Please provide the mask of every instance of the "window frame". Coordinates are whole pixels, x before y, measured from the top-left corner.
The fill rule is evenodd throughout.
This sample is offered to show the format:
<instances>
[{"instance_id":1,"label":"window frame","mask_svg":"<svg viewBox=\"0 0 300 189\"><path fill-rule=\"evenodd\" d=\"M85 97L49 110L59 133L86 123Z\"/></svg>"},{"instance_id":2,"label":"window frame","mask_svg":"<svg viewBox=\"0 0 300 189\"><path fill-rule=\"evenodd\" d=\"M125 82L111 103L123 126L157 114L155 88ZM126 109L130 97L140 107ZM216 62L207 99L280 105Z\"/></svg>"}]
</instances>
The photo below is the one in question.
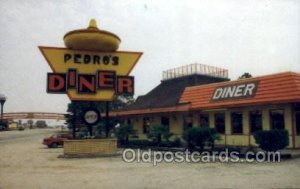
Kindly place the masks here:
<instances>
[{"instance_id":1,"label":"window frame","mask_svg":"<svg viewBox=\"0 0 300 189\"><path fill-rule=\"evenodd\" d=\"M269 114L270 128L270 129L274 130L272 129L279 129L277 128L276 128L273 126L272 111L278 111L278 110L282 111L283 123L283 128L279 128L282 129L285 129L285 113L284 108L278 108L276 109L271 109L269 110Z\"/></svg>"},{"instance_id":2,"label":"window frame","mask_svg":"<svg viewBox=\"0 0 300 189\"><path fill-rule=\"evenodd\" d=\"M170 131L170 117L165 116L161 116L161 125L166 126L168 131L169 133ZM167 122L169 123L167 125L163 124L163 119L168 120Z\"/></svg>"},{"instance_id":3,"label":"window frame","mask_svg":"<svg viewBox=\"0 0 300 189\"><path fill-rule=\"evenodd\" d=\"M298 136L300 136L300 118L299 119L299 125L298 126L297 124L297 115L298 113L300 117L300 110L299 108L299 110L295 110L294 113L294 118L295 122L294 120L295 128L295 134ZM297 129L297 125L299 128L299 130Z\"/></svg>"},{"instance_id":4,"label":"window frame","mask_svg":"<svg viewBox=\"0 0 300 189\"><path fill-rule=\"evenodd\" d=\"M209 114L207 113L200 113L199 116L199 123L200 127L209 127ZM203 117L207 117L207 125L202 125L201 121Z\"/></svg>"},{"instance_id":5,"label":"window frame","mask_svg":"<svg viewBox=\"0 0 300 189\"><path fill-rule=\"evenodd\" d=\"M249 134L252 135L257 131L263 130L263 114L262 110L251 110L253 111L249 111ZM261 118L261 129L259 130L257 130L253 132L252 126L251 113L254 113L252 112L258 113L256 112L260 112Z\"/></svg>"},{"instance_id":6,"label":"window frame","mask_svg":"<svg viewBox=\"0 0 300 189\"><path fill-rule=\"evenodd\" d=\"M150 117L143 117L143 134L148 134L150 130ZM148 121L149 125L146 125L146 121Z\"/></svg>"},{"instance_id":7,"label":"window frame","mask_svg":"<svg viewBox=\"0 0 300 189\"><path fill-rule=\"evenodd\" d=\"M192 120L191 115L186 115L184 116L183 117L183 122L182 129L183 133L190 128L194 127L193 126L193 118Z\"/></svg>"},{"instance_id":8,"label":"window frame","mask_svg":"<svg viewBox=\"0 0 300 189\"><path fill-rule=\"evenodd\" d=\"M230 119L231 125L231 134L234 135L243 135L244 130L243 127L244 126L243 121L244 118L243 113L242 111L232 111L234 112L230 112L230 116L231 120ZM234 132L234 127L235 127L233 123L233 114L240 115L241 115L241 121L240 125L241 127L241 131L239 132Z\"/></svg>"},{"instance_id":9,"label":"window frame","mask_svg":"<svg viewBox=\"0 0 300 189\"><path fill-rule=\"evenodd\" d=\"M224 135L225 135L226 131L226 116L225 112L217 112L219 113L214 113L214 126L217 132L218 133ZM224 124L223 122L224 127L224 131L223 132L219 132L217 124L217 115L221 115L219 114L223 115L224 122L223 120Z\"/></svg>"}]
</instances>

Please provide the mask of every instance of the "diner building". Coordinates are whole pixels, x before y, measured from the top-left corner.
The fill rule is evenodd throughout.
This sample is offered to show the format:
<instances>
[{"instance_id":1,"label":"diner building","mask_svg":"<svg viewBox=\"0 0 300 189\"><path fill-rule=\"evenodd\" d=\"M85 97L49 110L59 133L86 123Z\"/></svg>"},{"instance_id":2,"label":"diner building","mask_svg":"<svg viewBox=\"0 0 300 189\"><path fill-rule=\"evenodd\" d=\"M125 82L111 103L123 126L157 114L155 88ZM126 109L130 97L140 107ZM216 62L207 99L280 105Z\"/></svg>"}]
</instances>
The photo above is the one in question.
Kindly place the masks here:
<instances>
[{"instance_id":1,"label":"diner building","mask_svg":"<svg viewBox=\"0 0 300 189\"><path fill-rule=\"evenodd\" d=\"M260 130L285 129L289 132L289 148L300 148L300 73L290 72L278 73L256 77L241 79L230 81L228 77L228 71L220 68L198 64L192 64L185 66L168 70L163 72L163 78L160 84L144 96L139 96L133 104L120 111L115 112L116 116L121 117L134 126L137 131L138 138L146 138L150 127L158 124L163 125L169 129L175 136L181 136L185 130L191 127L209 127L216 128L222 139L216 143L220 145L245 146L256 145L254 140L253 133Z\"/></svg>"}]
</instances>

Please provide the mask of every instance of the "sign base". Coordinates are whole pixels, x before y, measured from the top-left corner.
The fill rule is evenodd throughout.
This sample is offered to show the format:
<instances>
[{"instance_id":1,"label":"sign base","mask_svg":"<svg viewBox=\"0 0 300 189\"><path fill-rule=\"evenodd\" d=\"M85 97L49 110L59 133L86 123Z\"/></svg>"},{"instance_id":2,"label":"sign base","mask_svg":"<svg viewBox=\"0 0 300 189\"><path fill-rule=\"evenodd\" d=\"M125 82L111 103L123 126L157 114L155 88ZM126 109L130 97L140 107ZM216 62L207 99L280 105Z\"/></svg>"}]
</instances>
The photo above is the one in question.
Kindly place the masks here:
<instances>
[{"instance_id":1,"label":"sign base","mask_svg":"<svg viewBox=\"0 0 300 189\"><path fill-rule=\"evenodd\" d=\"M92 157L103 157L119 155L117 153L117 139L88 139L86 140L68 140L64 141L64 153L63 157Z\"/></svg>"}]
</instances>

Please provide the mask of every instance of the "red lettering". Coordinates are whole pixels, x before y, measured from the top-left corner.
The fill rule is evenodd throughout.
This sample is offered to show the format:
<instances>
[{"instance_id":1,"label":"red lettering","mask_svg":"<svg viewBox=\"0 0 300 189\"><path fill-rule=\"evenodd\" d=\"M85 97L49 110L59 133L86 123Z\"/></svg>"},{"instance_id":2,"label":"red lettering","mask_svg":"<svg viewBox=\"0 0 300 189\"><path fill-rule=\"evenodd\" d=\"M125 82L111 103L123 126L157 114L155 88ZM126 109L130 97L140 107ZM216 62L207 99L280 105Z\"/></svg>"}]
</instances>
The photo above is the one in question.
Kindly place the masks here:
<instances>
[{"instance_id":1,"label":"red lettering","mask_svg":"<svg viewBox=\"0 0 300 189\"><path fill-rule=\"evenodd\" d=\"M120 94L133 94L134 92L134 77L126 76L118 76L117 79L117 93Z\"/></svg>"},{"instance_id":2,"label":"red lettering","mask_svg":"<svg viewBox=\"0 0 300 189\"><path fill-rule=\"evenodd\" d=\"M52 73L48 73L47 84L47 92L52 93L50 92L57 93L66 92L66 75L64 74L58 74Z\"/></svg>"},{"instance_id":3,"label":"red lettering","mask_svg":"<svg viewBox=\"0 0 300 189\"><path fill-rule=\"evenodd\" d=\"M77 79L76 78L77 71L74 69L69 69L68 72L68 89L71 88L76 88Z\"/></svg>"},{"instance_id":4,"label":"red lettering","mask_svg":"<svg viewBox=\"0 0 300 189\"><path fill-rule=\"evenodd\" d=\"M111 71L99 71L98 74L98 85L99 89L114 89L115 87L115 72Z\"/></svg>"},{"instance_id":5,"label":"red lettering","mask_svg":"<svg viewBox=\"0 0 300 189\"><path fill-rule=\"evenodd\" d=\"M134 95L134 77L128 76L117 76L115 71L97 71L96 74L78 74L77 69L69 69L67 73L48 73L47 82L47 92L52 93L65 93L69 89L76 89L78 93L83 93L90 94L97 93L97 89L101 93L101 90L110 90L119 94L123 94Z\"/></svg>"},{"instance_id":6,"label":"red lettering","mask_svg":"<svg viewBox=\"0 0 300 189\"><path fill-rule=\"evenodd\" d=\"M95 93L96 91L95 79L95 75L81 74L79 74L78 79L78 85L79 85L77 89L79 91L77 92L84 93Z\"/></svg>"}]
</instances>

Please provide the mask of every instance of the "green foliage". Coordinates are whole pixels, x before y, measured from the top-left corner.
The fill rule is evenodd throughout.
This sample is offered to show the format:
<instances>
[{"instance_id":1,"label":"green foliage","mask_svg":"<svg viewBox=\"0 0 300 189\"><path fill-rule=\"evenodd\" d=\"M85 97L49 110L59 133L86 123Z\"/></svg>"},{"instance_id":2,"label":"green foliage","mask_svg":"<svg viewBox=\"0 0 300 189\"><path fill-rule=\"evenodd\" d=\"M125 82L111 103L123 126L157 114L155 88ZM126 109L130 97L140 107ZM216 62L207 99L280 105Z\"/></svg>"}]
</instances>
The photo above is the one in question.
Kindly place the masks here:
<instances>
[{"instance_id":1,"label":"green foliage","mask_svg":"<svg viewBox=\"0 0 300 189\"><path fill-rule=\"evenodd\" d=\"M68 105L67 113L68 112L70 113L65 116L66 117L66 121L68 125L69 128L72 128L73 123L76 121L81 120L81 119L83 116L84 110L88 108L94 108L98 110L100 112L105 112L105 102L87 102L75 101L70 102Z\"/></svg>"},{"instance_id":2,"label":"green foliage","mask_svg":"<svg viewBox=\"0 0 300 189\"><path fill-rule=\"evenodd\" d=\"M28 120L27 123L29 126L31 130L33 127L33 122L34 124L33 120Z\"/></svg>"},{"instance_id":3,"label":"green foliage","mask_svg":"<svg viewBox=\"0 0 300 189\"><path fill-rule=\"evenodd\" d=\"M274 152L278 150L282 149L289 145L288 131L284 129L273 129L275 130L263 131L265 130L258 131L254 133L254 137L256 141L260 148L266 151L270 151Z\"/></svg>"},{"instance_id":4,"label":"green foliage","mask_svg":"<svg viewBox=\"0 0 300 189\"><path fill-rule=\"evenodd\" d=\"M126 95L126 96L124 95L120 95L122 96L117 96L116 100L115 100L110 104L110 108L111 110L115 110L122 109L122 108L127 106L133 103L134 101L134 100L133 96Z\"/></svg>"},{"instance_id":5,"label":"green foliage","mask_svg":"<svg viewBox=\"0 0 300 189\"><path fill-rule=\"evenodd\" d=\"M171 141L173 142L173 146L176 147L181 147L182 145L181 139L177 137L173 140L175 141Z\"/></svg>"},{"instance_id":6,"label":"green foliage","mask_svg":"<svg viewBox=\"0 0 300 189\"><path fill-rule=\"evenodd\" d=\"M93 127L93 134L95 139L98 139L105 138L105 127L104 123L101 122Z\"/></svg>"},{"instance_id":7,"label":"green foliage","mask_svg":"<svg viewBox=\"0 0 300 189\"><path fill-rule=\"evenodd\" d=\"M128 140L130 141L126 141L128 142L126 143L121 144L127 147L143 148L145 148L151 146L155 146L156 144L155 142L147 140Z\"/></svg>"},{"instance_id":8,"label":"green foliage","mask_svg":"<svg viewBox=\"0 0 300 189\"><path fill-rule=\"evenodd\" d=\"M198 147L201 151L203 150L205 145L208 145L212 147L213 149L215 140L220 140L220 137L214 128L204 127L192 127L185 131L183 137L184 139L187 143L189 149L194 149Z\"/></svg>"},{"instance_id":9,"label":"green foliage","mask_svg":"<svg viewBox=\"0 0 300 189\"><path fill-rule=\"evenodd\" d=\"M80 128L78 134L77 132L77 136L80 140L81 139L87 136L88 135L88 131L87 127L82 127L84 128Z\"/></svg>"},{"instance_id":10,"label":"green foliage","mask_svg":"<svg viewBox=\"0 0 300 189\"><path fill-rule=\"evenodd\" d=\"M69 113L65 115L66 119L66 123L68 124L68 128L72 128L74 123L75 123L81 120L83 116L84 110L88 108L92 108L96 109L101 113L105 113L106 111L106 102L95 102L90 101L92 102L85 101L87 102L79 101L72 101L72 102L68 104L68 108L67 111ZM131 96L119 96L113 101L108 104L109 111L113 110L120 109L134 102L134 98ZM108 131L117 123L121 121L116 118L110 118L109 120L109 124ZM103 117L100 124L105 125L105 120ZM99 136L99 133L96 135Z\"/></svg>"},{"instance_id":11,"label":"green foliage","mask_svg":"<svg viewBox=\"0 0 300 189\"><path fill-rule=\"evenodd\" d=\"M42 120L38 120L36 123L36 127L39 128L46 128L47 126L46 121Z\"/></svg>"},{"instance_id":12,"label":"green foliage","mask_svg":"<svg viewBox=\"0 0 300 189\"><path fill-rule=\"evenodd\" d=\"M182 146L181 141L179 138L177 138L173 141L164 141L158 144L157 142L149 140L129 140L127 143L121 144L121 147L134 148L144 148L161 147L169 147L167 148L176 147L180 147Z\"/></svg>"},{"instance_id":13,"label":"green foliage","mask_svg":"<svg viewBox=\"0 0 300 189\"><path fill-rule=\"evenodd\" d=\"M152 141L159 143L157 144L161 143L162 139L162 137L165 141L169 141L169 138L174 135L173 134L169 132L168 128L166 126L162 125L152 125L154 126L150 126L149 132L148 134L148 138L154 140Z\"/></svg>"},{"instance_id":14,"label":"green foliage","mask_svg":"<svg viewBox=\"0 0 300 189\"><path fill-rule=\"evenodd\" d=\"M250 73L246 72L240 76L239 76L238 80L239 79L252 78L252 75Z\"/></svg>"},{"instance_id":15,"label":"green foliage","mask_svg":"<svg viewBox=\"0 0 300 189\"><path fill-rule=\"evenodd\" d=\"M128 125L129 124L125 125L121 125L118 129L117 127L116 133L116 136L120 142L122 144L127 143L129 140L129 136L135 134L135 130L134 130L132 125Z\"/></svg>"}]
</instances>

